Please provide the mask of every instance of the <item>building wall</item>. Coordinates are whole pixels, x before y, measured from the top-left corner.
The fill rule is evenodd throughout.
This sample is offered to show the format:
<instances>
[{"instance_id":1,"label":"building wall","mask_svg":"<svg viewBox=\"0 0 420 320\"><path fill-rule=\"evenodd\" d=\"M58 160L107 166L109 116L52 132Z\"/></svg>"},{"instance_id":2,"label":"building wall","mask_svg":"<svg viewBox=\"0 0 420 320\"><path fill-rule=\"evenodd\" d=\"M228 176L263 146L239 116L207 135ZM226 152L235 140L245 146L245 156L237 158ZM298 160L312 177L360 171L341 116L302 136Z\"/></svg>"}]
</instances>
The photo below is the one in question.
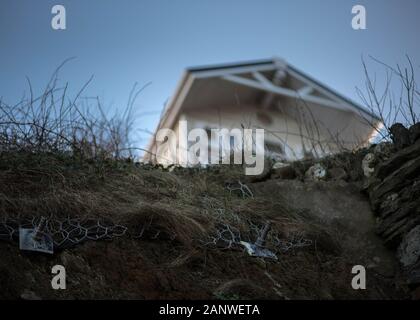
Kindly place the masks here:
<instances>
[{"instance_id":1,"label":"building wall","mask_svg":"<svg viewBox=\"0 0 420 320\"><path fill-rule=\"evenodd\" d=\"M188 131L195 128L211 129L222 128L230 129L239 128L245 128L252 129L261 128L265 130L266 155L272 156L278 159L291 160L300 159L310 155L319 157L331 153L339 151L345 148L351 149L366 142L360 140L363 136L365 140L372 128L361 122L361 118L353 113L325 108L311 108L311 115L304 111L308 108L299 108L285 103L275 109L265 109L258 106L246 105L215 108L192 108L183 111L172 129L179 138L179 120L186 120L188 124ZM160 163L169 164L167 155L169 150L165 147L158 156Z\"/></svg>"}]
</instances>

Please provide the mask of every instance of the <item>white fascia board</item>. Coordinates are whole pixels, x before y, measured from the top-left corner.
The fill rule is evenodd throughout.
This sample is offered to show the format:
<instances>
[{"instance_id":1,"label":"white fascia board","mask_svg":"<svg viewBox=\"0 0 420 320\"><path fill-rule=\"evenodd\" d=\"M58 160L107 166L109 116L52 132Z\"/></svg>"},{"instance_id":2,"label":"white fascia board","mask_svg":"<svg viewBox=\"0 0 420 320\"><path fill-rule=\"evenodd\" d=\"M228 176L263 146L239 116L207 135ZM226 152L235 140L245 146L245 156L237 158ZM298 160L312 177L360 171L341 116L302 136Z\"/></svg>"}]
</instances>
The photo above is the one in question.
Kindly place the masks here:
<instances>
[{"instance_id":1,"label":"white fascia board","mask_svg":"<svg viewBox=\"0 0 420 320\"><path fill-rule=\"evenodd\" d=\"M152 150L155 144L155 138L156 134L159 129L164 128L172 129L175 121L178 116L179 110L195 78L189 72L185 72L181 80L178 84L174 94L168 102L167 107L162 118L161 118L153 136L146 149L150 151Z\"/></svg>"},{"instance_id":2,"label":"white fascia board","mask_svg":"<svg viewBox=\"0 0 420 320\"><path fill-rule=\"evenodd\" d=\"M287 69L287 64L286 60L282 59L284 58L277 57L273 57L272 59L274 64L276 67L276 69Z\"/></svg>"},{"instance_id":3,"label":"white fascia board","mask_svg":"<svg viewBox=\"0 0 420 320\"><path fill-rule=\"evenodd\" d=\"M186 80L184 84L181 88L179 93L174 100L167 112L167 114L165 118L162 122L161 127L166 128L172 128L177 117L178 117L180 109L192 85L195 78L192 74L187 74L187 76Z\"/></svg>"},{"instance_id":4,"label":"white fascia board","mask_svg":"<svg viewBox=\"0 0 420 320\"><path fill-rule=\"evenodd\" d=\"M226 68L213 70L197 71L191 71L191 74L193 74L195 78L200 79L204 78L217 77L222 77L227 75L236 74L249 73L261 71L268 71L275 70L278 68L273 64L265 64L263 65L247 66Z\"/></svg>"}]
</instances>

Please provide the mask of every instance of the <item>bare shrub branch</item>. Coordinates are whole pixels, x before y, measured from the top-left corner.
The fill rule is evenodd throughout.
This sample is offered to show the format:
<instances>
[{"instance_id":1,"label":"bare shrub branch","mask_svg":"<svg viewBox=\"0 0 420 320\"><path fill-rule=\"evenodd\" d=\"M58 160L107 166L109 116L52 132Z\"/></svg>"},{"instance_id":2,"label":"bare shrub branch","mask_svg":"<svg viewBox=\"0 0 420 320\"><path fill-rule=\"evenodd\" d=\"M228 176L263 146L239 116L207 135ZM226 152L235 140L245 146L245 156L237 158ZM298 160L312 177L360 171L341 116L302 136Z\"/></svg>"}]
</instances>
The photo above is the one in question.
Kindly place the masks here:
<instances>
[{"instance_id":1,"label":"bare shrub branch","mask_svg":"<svg viewBox=\"0 0 420 320\"><path fill-rule=\"evenodd\" d=\"M139 153L140 149L133 145L131 140L136 118L134 111L134 105L137 97L149 84L139 88L136 82L131 91L124 111L119 110L110 116L106 114L102 103L98 97L91 98L82 96L92 80L93 76L77 91L74 97L68 97L68 82L63 87L59 87L58 74L61 68L71 59L66 59L54 72L41 95L35 96L31 82L27 77L29 94L21 99L16 105L10 105L0 99L0 152L22 151L35 153L42 152L60 152L79 157L88 158L132 158Z\"/></svg>"},{"instance_id":2,"label":"bare shrub branch","mask_svg":"<svg viewBox=\"0 0 420 320\"><path fill-rule=\"evenodd\" d=\"M415 78L415 72L413 64L409 56L406 56L407 64L404 66L397 64L395 68L375 58L370 56L373 61L384 67L385 71L385 81L382 90L379 90L376 76L370 73L364 60L362 60L365 78L365 89L364 91L359 88L356 88L357 93L370 112L378 115L384 127L384 131L379 130L375 123L361 114L365 122L373 127L384 140L388 139L391 133L390 128L395 122L401 122L408 127L418 122L420 118L420 93Z\"/></svg>"}]
</instances>

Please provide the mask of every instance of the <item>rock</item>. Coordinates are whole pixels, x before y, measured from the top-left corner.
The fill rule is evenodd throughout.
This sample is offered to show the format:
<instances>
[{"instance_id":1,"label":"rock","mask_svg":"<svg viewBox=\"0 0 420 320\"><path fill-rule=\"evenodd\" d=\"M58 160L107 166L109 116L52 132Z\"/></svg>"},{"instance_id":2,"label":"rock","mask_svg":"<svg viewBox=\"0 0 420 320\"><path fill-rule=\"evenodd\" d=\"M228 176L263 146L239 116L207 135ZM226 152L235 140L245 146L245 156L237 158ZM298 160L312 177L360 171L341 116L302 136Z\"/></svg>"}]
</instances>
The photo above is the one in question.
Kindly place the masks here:
<instances>
[{"instance_id":1,"label":"rock","mask_svg":"<svg viewBox=\"0 0 420 320\"><path fill-rule=\"evenodd\" d=\"M420 224L414 228L406 235L404 237L398 249L397 255L402 265L406 267L413 265L419 260L420 256Z\"/></svg>"},{"instance_id":2,"label":"rock","mask_svg":"<svg viewBox=\"0 0 420 320\"><path fill-rule=\"evenodd\" d=\"M368 174L371 182L367 187L372 208L377 214L377 232L383 239L387 246L396 249L398 261L400 262L400 272L411 289L420 285L420 122L407 129L401 124L395 124L390 128L391 136L394 145L378 145L371 149L377 165L373 165L369 158L364 158L362 164L365 175ZM370 171L374 167L374 172Z\"/></svg>"},{"instance_id":3,"label":"rock","mask_svg":"<svg viewBox=\"0 0 420 320\"><path fill-rule=\"evenodd\" d=\"M396 221L395 223L388 225L388 227L383 234L383 236L385 239L385 244L390 247L397 247L401 242L404 236L413 228L420 224L420 220L419 211L412 211L410 215Z\"/></svg>"},{"instance_id":4,"label":"rock","mask_svg":"<svg viewBox=\"0 0 420 320\"><path fill-rule=\"evenodd\" d=\"M169 172L173 172L177 167L176 165L171 165L170 166L169 165L167 169Z\"/></svg>"},{"instance_id":5,"label":"rock","mask_svg":"<svg viewBox=\"0 0 420 320\"><path fill-rule=\"evenodd\" d=\"M327 173L326 169L319 163L316 164L312 166L306 171L305 176L307 179L316 181L325 180Z\"/></svg>"},{"instance_id":6,"label":"rock","mask_svg":"<svg viewBox=\"0 0 420 320\"><path fill-rule=\"evenodd\" d=\"M373 153L369 153L363 158L362 163L362 169L365 177L369 178L374 172L374 168L375 156Z\"/></svg>"},{"instance_id":7,"label":"rock","mask_svg":"<svg viewBox=\"0 0 420 320\"><path fill-rule=\"evenodd\" d=\"M420 173L420 156L407 162L406 162L401 166L381 181L373 186L372 187L369 193L370 200L374 208L377 208L387 195L398 192L407 186L412 185L414 181L418 180Z\"/></svg>"},{"instance_id":8,"label":"rock","mask_svg":"<svg viewBox=\"0 0 420 320\"><path fill-rule=\"evenodd\" d=\"M404 206L413 201L413 199L420 199L420 182L416 181L410 186L408 186L402 189L401 193L392 193L387 196L380 204L379 209L379 215L383 220L396 212Z\"/></svg>"},{"instance_id":9,"label":"rock","mask_svg":"<svg viewBox=\"0 0 420 320\"><path fill-rule=\"evenodd\" d=\"M389 203L395 202L395 199L396 201L398 197L398 193L392 193L394 194L390 194L386 199L386 201L391 202Z\"/></svg>"},{"instance_id":10,"label":"rock","mask_svg":"<svg viewBox=\"0 0 420 320\"><path fill-rule=\"evenodd\" d=\"M387 217L395 212L400 208L402 200L398 198L398 193L393 193L389 195L388 195L385 200L380 203L379 210L379 216L383 219Z\"/></svg>"},{"instance_id":11,"label":"rock","mask_svg":"<svg viewBox=\"0 0 420 320\"><path fill-rule=\"evenodd\" d=\"M420 156L420 139L415 144L408 147L396 153L391 157L387 160L383 162L378 165L375 171L375 177L382 179L384 178L400 167L405 163L410 160L419 156Z\"/></svg>"},{"instance_id":12,"label":"rock","mask_svg":"<svg viewBox=\"0 0 420 320\"><path fill-rule=\"evenodd\" d=\"M246 176L245 181L246 182L254 183L268 180L271 176L272 172L272 160L265 158L264 160L264 164L263 171L261 174L257 175L252 175Z\"/></svg>"},{"instance_id":13,"label":"rock","mask_svg":"<svg viewBox=\"0 0 420 320\"><path fill-rule=\"evenodd\" d=\"M373 147L373 151L372 151L375 156L376 163L377 162L384 161L388 159L395 151L395 149L392 143L390 142L381 142Z\"/></svg>"},{"instance_id":14,"label":"rock","mask_svg":"<svg viewBox=\"0 0 420 320\"><path fill-rule=\"evenodd\" d=\"M417 209L420 204L420 198L419 200L411 202L403 203L399 206L397 210L391 214L388 214L386 217L382 216L382 220L379 226L379 228L380 232L384 232L388 229L395 226L397 222L401 220L406 218L410 218L410 215L415 215L418 209Z\"/></svg>"},{"instance_id":15,"label":"rock","mask_svg":"<svg viewBox=\"0 0 420 320\"><path fill-rule=\"evenodd\" d=\"M348 176L346 171L343 168L339 167L335 167L328 170L328 175L331 179L336 180L347 180Z\"/></svg>"},{"instance_id":16,"label":"rock","mask_svg":"<svg viewBox=\"0 0 420 320\"><path fill-rule=\"evenodd\" d=\"M410 269L406 272L407 284L411 287L418 287L420 284L420 263L417 263L417 264L409 268Z\"/></svg>"},{"instance_id":17,"label":"rock","mask_svg":"<svg viewBox=\"0 0 420 320\"><path fill-rule=\"evenodd\" d=\"M273 170L280 169L280 168L289 167L290 165L290 164L282 162L276 162L272 167Z\"/></svg>"},{"instance_id":18,"label":"rock","mask_svg":"<svg viewBox=\"0 0 420 320\"><path fill-rule=\"evenodd\" d=\"M26 300L43 300L38 296L34 293L34 292L27 289L25 289L23 293L20 295L21 299Z\"/></svg>"},{"instance_id":19,"label":"rock","mask_svg":"<svg viewBox=\"0 0 420 320\"><path fill-rule=\"evenodd\" d=\"M420 122L417 122L409 128L409 131L410 141L412 144L419 140L420 138Z\"/></svg>"},{"instance_id":20,"label":"rock","mask_svg":"<svg viewBox=\"0 0 420 320\"><path fill-rule=\"evenodd\" d=\"M391 138L394 144L397 149L398 150L402 149L410 145L410 134L408 129L404 127L401 123L394 123L390 128Z\"/></svg>"},{"instance_id":21,"label":"rock","mask_svg":"<svg viewBox=\"0 0 420 320\"><path fill-rule=\"evenodd\" d=\"M374 154L381 154L388 153L388 144L387 144L383 142L381 143L380 143L374 146L373 151Z\"/></svg>"},{"instance_id":22,"label":"rock","mask_svg":"<svg viewBox=\"0 0 420 320\"><path fill-rule=\"evenodd\" d=\"M296 178L297 176L295 169L289 164L274 169L271 177L275 179L287 179L292 180Z\"/></svg>"}]
</instances>

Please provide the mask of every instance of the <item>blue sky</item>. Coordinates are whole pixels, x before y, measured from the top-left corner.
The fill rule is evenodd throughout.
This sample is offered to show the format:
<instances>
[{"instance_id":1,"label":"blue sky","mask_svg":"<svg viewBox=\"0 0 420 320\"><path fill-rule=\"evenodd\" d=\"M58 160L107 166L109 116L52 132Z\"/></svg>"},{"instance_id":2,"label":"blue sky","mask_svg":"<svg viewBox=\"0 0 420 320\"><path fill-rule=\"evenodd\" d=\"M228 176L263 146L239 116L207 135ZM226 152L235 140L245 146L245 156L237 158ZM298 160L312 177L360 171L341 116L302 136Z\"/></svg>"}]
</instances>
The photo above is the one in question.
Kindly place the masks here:
<instances>
[{"instance_id":1,"label":"blue sky","mask_svg":"<svg viewBox=\"0 0 420 320\"><path fill-rule=\"evenodd\" d=\"M87 96L99 95L110 108L124 108L130 91L135 81L142 85L152 82L140 95L135 106L138 114L146 113L137 122L138 128L154 130L164 103L172 94L184 68L190 66L268 58L274 56L282 57L303 71L356 101L360 101L356 93L355 86L363 87L364 82L361 57L371 55L390 64L402 62L406 54L410 55L417 69L420 62L420 44L418 40L420 1L416 0L274 0L117 0L38 0L1 0L0 5L0 98L9 103L17 102L27 88L25 76L29 77L36 90L40 90L45 85L55 68L66 58L77 57L64 67L60 75L61 80L69 82L71 92L75 92L94 74L94 78L86 92ZM51 7L57 4L65 5L67 13L67 30L56 31L51 28ZM367 29L356 31L351 28L351 7L357 4L365 5L367 12ZM139 145L147 143L147 135L143 135Z\"/></svg>"}]
</instances>

